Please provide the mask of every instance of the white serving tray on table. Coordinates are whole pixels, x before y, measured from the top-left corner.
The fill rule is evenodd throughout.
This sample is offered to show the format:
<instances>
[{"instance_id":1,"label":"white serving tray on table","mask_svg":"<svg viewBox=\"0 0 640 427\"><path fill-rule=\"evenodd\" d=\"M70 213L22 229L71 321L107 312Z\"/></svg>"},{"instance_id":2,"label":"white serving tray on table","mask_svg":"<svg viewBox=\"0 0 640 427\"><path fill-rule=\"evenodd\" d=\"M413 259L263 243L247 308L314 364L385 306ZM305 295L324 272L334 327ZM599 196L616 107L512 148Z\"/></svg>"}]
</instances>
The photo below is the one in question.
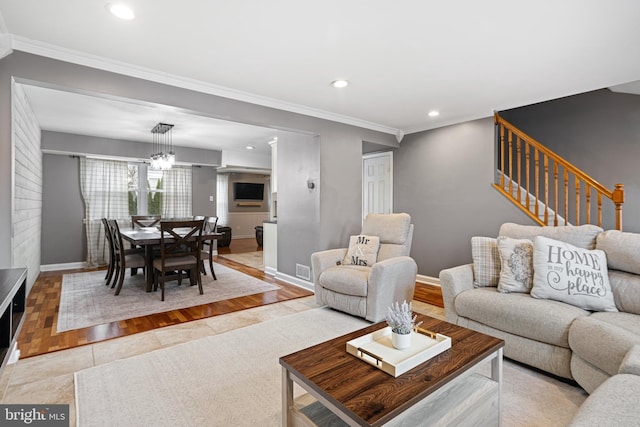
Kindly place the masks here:
<instances>
[{"instance_id":1,"label":"white serving tray on table","mask_svg":"<svg viewBox=\"0 0 640 427\"><path fill-rule=\"evenodd\" d=\"M411 346L400 351L392 346L391 327L387 327L347 342L346 347L348 353L375 366L385 372L396 377L441 353L451 348L451 338L446 336L419 328L412 333Z\"/></svg>"}]
</instances>

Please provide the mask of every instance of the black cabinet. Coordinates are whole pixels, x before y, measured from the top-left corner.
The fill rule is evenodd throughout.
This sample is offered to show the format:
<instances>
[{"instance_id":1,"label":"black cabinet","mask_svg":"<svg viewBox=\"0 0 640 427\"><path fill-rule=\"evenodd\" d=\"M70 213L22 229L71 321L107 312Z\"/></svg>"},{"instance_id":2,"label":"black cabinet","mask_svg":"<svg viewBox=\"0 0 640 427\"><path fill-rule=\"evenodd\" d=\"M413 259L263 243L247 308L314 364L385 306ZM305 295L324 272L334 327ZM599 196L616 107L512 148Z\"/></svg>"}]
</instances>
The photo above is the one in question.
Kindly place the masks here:
<instances>
[{"instance_id":1,"label":"black cabinet","mask_svg":"<svg viewBox=\"0 0 640 427\"><path fill-rule=\"evenodd\" d=\"M16 340L25 318L26 308L27 274L27 269L0 269L0 375L10 355L10 352Z\"/></svg>"}]
</instances>

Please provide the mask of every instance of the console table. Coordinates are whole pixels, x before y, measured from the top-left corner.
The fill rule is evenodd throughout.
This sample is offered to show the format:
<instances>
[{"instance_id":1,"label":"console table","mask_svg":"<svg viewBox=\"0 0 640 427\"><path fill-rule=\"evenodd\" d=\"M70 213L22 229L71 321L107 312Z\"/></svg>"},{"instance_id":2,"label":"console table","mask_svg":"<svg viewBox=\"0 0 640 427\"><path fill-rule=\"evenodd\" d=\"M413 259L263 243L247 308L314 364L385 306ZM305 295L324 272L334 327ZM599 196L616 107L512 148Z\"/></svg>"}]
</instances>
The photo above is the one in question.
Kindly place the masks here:
<instances>
[{"instance_id":1,"label":"console table","mask_svg":"<svg viewBox=\"0 0 640 427\"><path fill-rule=\"evenodd\" d=\"M20 268L18 269L0 269L0 374L5 367L25 318L27 282L27 269Z\"/></svg>"}]
</instances>

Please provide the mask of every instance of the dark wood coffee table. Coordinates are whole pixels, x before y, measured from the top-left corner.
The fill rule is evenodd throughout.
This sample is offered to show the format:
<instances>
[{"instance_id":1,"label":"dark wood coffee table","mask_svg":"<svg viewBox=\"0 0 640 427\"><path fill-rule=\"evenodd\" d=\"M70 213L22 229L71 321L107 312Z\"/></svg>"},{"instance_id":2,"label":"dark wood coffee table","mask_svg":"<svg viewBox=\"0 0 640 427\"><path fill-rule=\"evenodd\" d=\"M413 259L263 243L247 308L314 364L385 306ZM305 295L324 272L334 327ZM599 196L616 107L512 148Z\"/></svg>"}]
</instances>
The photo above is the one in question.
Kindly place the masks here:
<instances>
[{"instance_id":1,"label":"dark wood coffee table","mask_svg":"<svg viewBox=\"0 0 640 427\"><path fill-rule=\"evenodd\" d=\"M423 328L448 336L453 340L451 348L396 378L346 352L346 342L383 328L387 324L379 323L280 358L283 374L283 403L282 426L291 426L304 419L303 424L312 424L313 420L302 414L294 401L294 381L327 409L349 426L404 425L465 425L500 425L500 396L502 377L502 351L505 341L430 317L418 314L418 319L423 321ZM478 372L485 363L490 363L490 375L484 375Z\"/></svg>"}]
</instances>

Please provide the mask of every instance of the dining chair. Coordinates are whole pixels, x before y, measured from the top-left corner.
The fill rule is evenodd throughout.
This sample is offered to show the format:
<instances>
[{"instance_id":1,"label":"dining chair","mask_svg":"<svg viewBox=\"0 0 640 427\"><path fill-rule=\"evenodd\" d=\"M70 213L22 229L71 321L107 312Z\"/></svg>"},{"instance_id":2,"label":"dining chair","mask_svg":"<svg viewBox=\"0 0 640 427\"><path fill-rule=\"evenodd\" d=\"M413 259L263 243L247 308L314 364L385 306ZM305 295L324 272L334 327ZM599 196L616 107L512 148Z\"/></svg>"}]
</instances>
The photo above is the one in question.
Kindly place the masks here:
<instances>
[{"instance_id":1,"label":"dining chair","mask_svg":"<svg viewBox=\"0 0 640 427\"><path fill-rule=\"evenodd\" d=\"M161 300L164 301L165 293L165 284L168 272L177 273L179 279L182 271L189 271L189 278L193 286L194 279L198 285L199 293L203 294L202 280L199 273L201 260L201 238L203 226L203 220L190 220L188 221L160 221L160 228L161 241L160 246L160 258L153 259L154 277L154 291L160 284L161 290Z\"/></svg>"},{"instance_id":2,"label":"dining chair","mask_svg":"<svg viewBox=\"0 0 640 427\"><path fill-rule=\"evenodd\" d=\"M161 215L131 215L131 224L132 228L152 227L157 225L161 220Z\"/></svg>"},{"instance_id":3,"label":"dining chair","mask_svg":"<svg viewBox=\"0 0 640 427\"><path fill-rule=\"evenodd\" d=\"M208 257L211 274L214 280L217 280L213 266L213 261L214 241L215 239L202 240L201 264L201 268L202 272L206 275L206 270L204 260ZM208 216L204 217L203 230L203 234L214 233L216 232L218 217L216 216Z\"/></svg>"},{"instance_id":4,"label":"dining chair","mask_svg":"<svg viewBox=\"0 0 640 427\"><path fill-rule=\"evenodd\" d=\"M105 285L109 286L114 275L115 265L115 252L113 244L112 234L109 226L107 218L102 218L101 220L104 227L107 243L109 250L109 259L107 272L105 278Z\"/></svg>"},{"instance_id":5,"label":"dining chair","mask_svg":"<svg viewBox=\"0 0 640 427\"><path fill-rule=\"evenodd\" d=\"M134 229L138 228L153 227L157 225L161 220L161 215L131 215L131 227ZM137 274L137 269L132 269L132 275ZM132 249L139 249L138 247L132 246Z\"/></svg>"},{"instance_id":6,"label":"dining chair","mask_svg":"<svg viewBox=\"0 0 640 427\"><path fill-rule=\"evenodd\" d=\"M117 221L112 219L107 221L111 232L114 251L115 260L116 278L110 288L116 287L115 293L116 297L121 291L127 268L144 268L146 264L144 256L139 253L127 253L127 251L124 247L122 236Z\"/></svg>"}]
</instances>

